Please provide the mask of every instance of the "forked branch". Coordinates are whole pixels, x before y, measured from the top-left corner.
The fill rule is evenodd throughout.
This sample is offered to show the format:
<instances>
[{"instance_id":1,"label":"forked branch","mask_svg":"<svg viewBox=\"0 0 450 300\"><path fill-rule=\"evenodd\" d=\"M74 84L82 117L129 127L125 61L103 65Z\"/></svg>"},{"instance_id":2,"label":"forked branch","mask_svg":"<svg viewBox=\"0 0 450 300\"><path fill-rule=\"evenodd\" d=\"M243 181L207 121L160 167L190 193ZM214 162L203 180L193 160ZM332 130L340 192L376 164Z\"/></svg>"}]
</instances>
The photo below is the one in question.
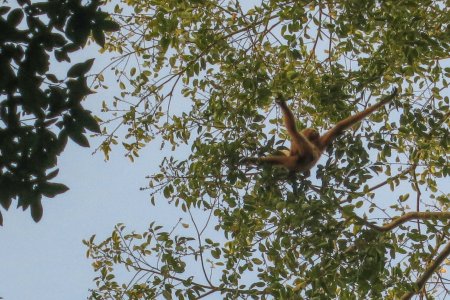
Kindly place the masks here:
<instances>
[{"instance_id":1,"label":"forked branch","mask_svg":"<svg viewBox=\"0 0 450 300\"><path fill-rule=\"evenodd\" d=\"M435 260L431 262L424 272L417 280L415 283L415 288L417 288L413 291L410 291L406 293L402 296L401 300L408 300L412 298L415 294L421 290L422 290L426 283L431 277L433 274L439 267L442 263L450 254L450 241L446 246L436 258Z\"/></svg>"}]
</instances>

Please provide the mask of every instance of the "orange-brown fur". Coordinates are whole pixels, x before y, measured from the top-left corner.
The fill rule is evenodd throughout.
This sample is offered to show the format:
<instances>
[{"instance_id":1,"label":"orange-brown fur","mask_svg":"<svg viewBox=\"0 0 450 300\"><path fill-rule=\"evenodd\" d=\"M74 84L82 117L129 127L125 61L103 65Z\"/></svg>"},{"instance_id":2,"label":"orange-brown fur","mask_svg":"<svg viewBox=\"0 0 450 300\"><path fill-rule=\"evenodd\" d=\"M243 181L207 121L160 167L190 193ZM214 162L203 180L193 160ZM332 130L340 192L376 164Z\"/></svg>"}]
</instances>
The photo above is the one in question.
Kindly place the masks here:
<instances>
[{"instance_id":1,"label":"orange-brown fur","mask_svg":"<svg viewBox=\"0 0 450 300\"><path fill-rule=\"evenodd\" d=\"M316 164L323 152L333 140L347 129L367 116L394 99L397 94L397 89L394 89L391 95L385 97L379 102L369 107L365 110L349 117L339 122L322 136L314 129L310 128L306 128L300 132L296 129L294 116L284 101L278 100L277 103L282 111L286 128L291 140L291 146L289 152L284 155L277 155L258 158L254 162L264 163L278 166L282 166L291 171L298 172L306 172Z\"/></svg>"}]
</instances>

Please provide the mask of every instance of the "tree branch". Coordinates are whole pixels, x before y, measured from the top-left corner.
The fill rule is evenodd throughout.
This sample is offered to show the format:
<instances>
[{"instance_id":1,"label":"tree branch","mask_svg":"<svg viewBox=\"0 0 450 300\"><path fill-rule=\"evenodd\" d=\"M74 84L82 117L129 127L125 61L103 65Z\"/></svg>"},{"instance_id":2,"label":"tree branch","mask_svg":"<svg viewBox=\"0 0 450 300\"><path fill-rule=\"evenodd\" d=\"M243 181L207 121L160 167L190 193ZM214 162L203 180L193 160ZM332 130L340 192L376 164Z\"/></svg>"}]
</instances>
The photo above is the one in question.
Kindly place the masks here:
<instances>
[{"instance_id":1,"label":"tree branch","mask_svg":"<svg viewBox=\"0 0 450 300\"><path fill-rule=\"evenodd\" d=\"M385 224L381 226L368 222L367 220L356 215L354 217L358 220L362 222L367 226L377 231L381 232L385 232L390 231L408 221L415 219L421 220L432 219L450 219L450 212L409 212L394 219L389 223Z\"/></svg>"},{"instance_id":2,"label":"tree branch","mask_svg":"<svg viewBox=\"0 0 450 300\"><path fill-rule=\"evenodd\" d=\"M400 173L387 179L384 181L372 187L367 190L362 192L357 192L353 194L358 194L363 195L371 192L381 187L382 187L390 182L395 180L400 177L405 175L410 172L415 167L414 163L413 165L409 167ZM340 202L341 204L348 203L352 202L353 198L349 197L348 198L344 200L340 200Z\"/></svg>"},{"instance_id":3,"label":"tree branch","mask_svg":"<svg viewBox=\"0 0 450 300\"><path fill-rule=\"evenodd\" d=\"M407 300L411 299L414 295L424 287L426 283L441 264L450 254L450 241L437 257L417 280L415 283L416 287L415 291L411 291L406 293L402 296L401 300Z\"/></svg>"}]
</instances>

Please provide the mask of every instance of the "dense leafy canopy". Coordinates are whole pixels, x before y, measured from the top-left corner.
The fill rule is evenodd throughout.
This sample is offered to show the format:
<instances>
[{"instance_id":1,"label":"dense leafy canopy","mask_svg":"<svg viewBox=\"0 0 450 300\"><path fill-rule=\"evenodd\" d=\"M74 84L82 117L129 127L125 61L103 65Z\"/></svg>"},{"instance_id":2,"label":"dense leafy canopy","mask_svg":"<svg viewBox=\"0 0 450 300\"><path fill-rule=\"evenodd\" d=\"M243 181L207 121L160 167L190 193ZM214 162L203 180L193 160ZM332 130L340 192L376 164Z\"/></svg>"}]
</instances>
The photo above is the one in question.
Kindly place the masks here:
<instances>
[{"instance_id":1,"label":"dense leafy canopy","mask_svg":"<svg viewBox=\"0 0 450 300\"><path fill-rule=\"evenodd\" d=\"M63 184L50 181L57 176L57 157L64 149L69 137L78 144L84 147L89 146L84 130L100 133L100 127L90 112L83 108L82 101L86 96L92 93L87 83L86 75L93 63L93 59L71 66L65 79L60 79L50 71L51 62L59 65L63 62L70 62L69 54L83 48L91 34L99 45L103 46L105 42L105 32L119 30L118 24L112 21L107 13L100 11L100 0L94 0L84 5L81 0L45 1L16 0L12 8L6 5L0 6L0 162L0 204L7 210L14 199L18 200L18 206L24 209L31 207L31 215L36 222L41 219L43 211L41 202L42 196L53 197L69 189ZM3 218L0 213L0 225Z\"/></svg>"},{"instance_id":2,"label":"dense leafy canopy","mask_svg":"<svg viewBox=\"0 0 450 300\"><path fill-rule=\"evenodd\" d=\"M227 299L408 299L419 292L422 296L446 298L449 279L442 264L450 251L449 220L449 137L448 59L450 35L448 1L384 0L328 0L306 1L268 0L253 2L202 0L127 0L116 6L115 17L125 27L106 42L106 49L120 53L114 68L120 81L121 93L110 106L105 106L127 131L123 144L132 160L145 144L157 137L168 154L162 163L160 172L152 175L149 184L153 201L163 196L186 213L188 218L169 232L154 224L144 234L128 233L124 225L118 225L111 237L102 242L85 241L95 269L99 271L91 299L151 299L161 295L168 299L197 299L212 295ZM287 146L286 136L274 102L274 95L282 93L298 117L298 127L328 128L336 122L376 101L394 87L399 87L399 98L339 138L309 176L289 177L284 170L272 168L253 168L239 163L243 157L264 155ZM102 146L106 156L118 139L116 126ZM123 276L120 265L132 273L128 282Z\"/></svg>"}]
</instances>

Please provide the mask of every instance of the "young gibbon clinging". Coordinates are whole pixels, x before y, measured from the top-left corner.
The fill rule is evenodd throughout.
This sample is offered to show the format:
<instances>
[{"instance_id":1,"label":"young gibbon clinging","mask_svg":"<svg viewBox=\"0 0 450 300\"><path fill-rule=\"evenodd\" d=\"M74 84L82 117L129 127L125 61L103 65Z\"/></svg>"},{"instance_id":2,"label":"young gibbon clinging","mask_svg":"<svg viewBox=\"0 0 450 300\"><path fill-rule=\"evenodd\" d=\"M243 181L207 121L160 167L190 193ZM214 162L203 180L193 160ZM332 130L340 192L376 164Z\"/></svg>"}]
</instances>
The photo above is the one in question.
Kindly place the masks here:
<instances>
[{"instance_id":1,"label":"young gibbon clinging","mask_svg":"<svg viewBox=\"0 0 450 300\"><path fill-rule=\"evenodd\" d=\"M307 172L316 164L323 152L334 139L344 131L367 116L394 99L398 93L395 87L391 94L384 97L381 101L354 115L350 116L339 122L322 136L315 129L307 128L299 132L296 128L295 119L291 111L283 100L277 99L276 103L278 104L282 111L286 128L291 140L291 146L289 151L286 150L285 155L277 155L258 158L249 158L245 161L255 164L266 164L284 167L292 172Z\"/></svg>"}]
</instances>

